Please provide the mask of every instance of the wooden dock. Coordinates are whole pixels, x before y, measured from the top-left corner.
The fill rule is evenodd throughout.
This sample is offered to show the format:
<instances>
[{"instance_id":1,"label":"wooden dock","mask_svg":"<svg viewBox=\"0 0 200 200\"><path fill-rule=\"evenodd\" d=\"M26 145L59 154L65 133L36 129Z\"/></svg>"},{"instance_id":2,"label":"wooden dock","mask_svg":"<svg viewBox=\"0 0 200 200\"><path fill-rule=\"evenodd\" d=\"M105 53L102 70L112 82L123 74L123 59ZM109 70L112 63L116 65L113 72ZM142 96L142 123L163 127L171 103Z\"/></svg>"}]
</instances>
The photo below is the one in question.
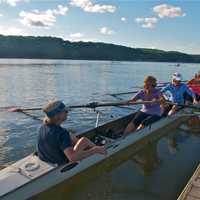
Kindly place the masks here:
<instances>
[{"instance_id":1,"label":"wooden dock","mask_svg":"<svg viewBox=\"0 0 200 200\"><path fill-rule=\"evenodd\" d=\"M200 164L199 164L193 175L190 179L186 186L180 195L177 200L200 200Z\"/></svg>"}]
</instances>

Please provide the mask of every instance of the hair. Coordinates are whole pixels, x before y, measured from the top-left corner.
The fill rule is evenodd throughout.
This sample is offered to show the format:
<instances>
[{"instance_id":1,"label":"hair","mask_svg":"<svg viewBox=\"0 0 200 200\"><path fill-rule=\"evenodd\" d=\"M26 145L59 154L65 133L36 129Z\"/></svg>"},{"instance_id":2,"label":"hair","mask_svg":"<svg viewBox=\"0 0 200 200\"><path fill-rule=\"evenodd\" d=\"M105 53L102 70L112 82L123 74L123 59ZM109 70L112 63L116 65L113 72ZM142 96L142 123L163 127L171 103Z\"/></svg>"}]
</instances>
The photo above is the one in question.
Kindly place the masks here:
<instances>
[{"instance_id":1,"label":"hair","mask_svg":"<svg viewBox=\"0 0 200 200\"><path fill-rule=\"evenodd\" d=\"M43 124L48 125L53 124L53 120L50 118L46 116L43 118Z\"/></svg>"},{"instance_id":2,"label":"hair","mask_svg":"<svg viewBox=\"0 0 200 200\"><path fill-rule=\"evenodd\" d=\"M48 112L54 108L59 102L60 101L58 101L53 100L49 102L42 108L43 112L47 113ZM43 120L43 124L47 125L55 123L54 117L51 117L45 116Z\"/></svg>"},{"instance_id":3,"label":"hair","mask_svg":"<svg viewBox=\"0 0 200 200\"><path fill-rule=\"evenodd\" d=\"M151 76L146 76L144 80L144 83L148 82L152 82L151 83L154 88L157 86L157 81L155 77Z\"/></svg>"}]
</instances>

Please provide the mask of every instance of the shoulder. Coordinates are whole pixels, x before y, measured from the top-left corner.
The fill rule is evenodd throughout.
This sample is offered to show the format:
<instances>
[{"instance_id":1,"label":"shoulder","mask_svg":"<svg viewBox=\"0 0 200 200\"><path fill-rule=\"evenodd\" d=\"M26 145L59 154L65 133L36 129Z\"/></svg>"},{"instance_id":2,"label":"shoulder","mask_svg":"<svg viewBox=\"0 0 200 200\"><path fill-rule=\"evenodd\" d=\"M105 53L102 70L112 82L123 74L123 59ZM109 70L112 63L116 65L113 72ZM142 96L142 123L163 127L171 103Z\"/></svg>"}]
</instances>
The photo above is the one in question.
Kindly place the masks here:
<instances>
[{"instance_id":1,"label":"shoulder","mask_svg":"<svg viewBox=\"0 0 200 200\"><path fill-rule=\"evenodd\" d=\"M47 125L43 124L40 128L39 131L42 132L51 132L57 134L55 133L59 134L64 133L68 133L68 131L64 128L60 126L56 125Z\"/></svg>"},{"instance_id":2,"label":"shoulder","mask_svg":"<svg viewBox=\"0 0 200 200\"><path fill-rule=\"evenodd\" d=\"M144 90L140 90L136 95L141 98L145 96L145 91Z\"/></svg>"},{"instance_id":3,"label":"shoulder","mask_svg":"<svg viewBox=\"0 0 200 200\"><path fill-rule=\"evenodd\" d=\"M44 124L40 126L39 131L40 132L42 132L47 131L48 127L48 126Z\"/></svg>"},{"instance_id":4,"label":"shoulder","mask_svg":"<svg viewBox=\"0 0 200 200\"><path fill-rule=\"evenodd\" d=\"M57 126L56 129L57 134L59 134L62 138L64 136L65 138L66 135L69 136L69 132L67 131L68 130L60 126Z\"/></svg>"},{"instance_id":5,"label":"shoulder","mask_svg":"<svg viewBox=\"0 0 200 200\"><path fill-rule=\"evenodd\" d=\"M173 87L174 85L172 83L168 83L166 87Z\"/></svg>"},{"instance_id":6,"label":"shoulder","mask_svg":"<svg viewBox=\"0 0 200 200\"><path fill-rule=\"evenodd\" d=\"M143 89L137 92L139 93L136 94L140 95L144 95L145 93Z\"/></svg>"},{"instance_id":7,"label":"shoulder","mask_svg":"<svg viewBox=\"0 0 200 200\"><path fill-rule=\"evenodd\" d=\"M161 91L167 89L172 88L173 85L170 83L167 84L167 85L163 87Z\"/></svg>"},{"instance_id":8,"label":"shoulder","mask_svg":"<svg viewBox=\"0 0 200 200\"><path fill-rule=\"evenodd\" d=\"M145 91L141 90L139 91L134 95L132 99L137 99L142 97L143 95L144 97L144 92Z\"/></svg>"},{"instance_id":9,"label":"shoulder","mask_svg":"<svg viewBox=\"0 0 200 200\"><path fill-rule=\"evenodd\" d=\"M196 79L194 78L192 79L189 81L188 80L188 84L194 84L196 81Z\"/></svg>"},{"instance_id":10,"label":"shoulder","mask_svg":"<svg viewBox=\"0 0 200 200\"><path fill-rule=\"evenodd\" d=\"M154 87L154 92L153 90L154 94L156 94L160 95L161 93L161 91L159 89L155 88Z\"/></svg>"},{"instance_id":11,"label":"shoulder","mask_svg":"<svg viewBox=\"0 0 200 200\"><path fill-rule=\"evenodd\" d=\"M188 88L188 85L184 83L181 83L181 87L186 88Z\"/></svg>"}]
</instances>

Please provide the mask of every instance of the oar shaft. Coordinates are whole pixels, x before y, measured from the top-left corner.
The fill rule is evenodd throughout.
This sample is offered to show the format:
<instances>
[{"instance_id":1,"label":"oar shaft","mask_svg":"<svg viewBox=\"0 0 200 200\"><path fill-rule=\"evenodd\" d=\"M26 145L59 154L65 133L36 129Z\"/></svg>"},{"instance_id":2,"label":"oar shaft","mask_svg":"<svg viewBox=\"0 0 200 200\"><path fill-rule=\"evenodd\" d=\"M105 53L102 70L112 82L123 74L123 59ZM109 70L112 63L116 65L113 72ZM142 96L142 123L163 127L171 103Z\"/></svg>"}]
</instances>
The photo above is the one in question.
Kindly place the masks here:
<instances>
[{"instance_id":1,"label":"oar shaft","mask_svg":"<svg viewBox=\"0 0 200 200\"><path fill-rule=\"evenodd\" d=\"M21 109L23 111L33 111L42 110L42 107L36 107L34 108L18 108Z\"/></svg>"},{"instance_id":2,"label":"oar shaft","mask_svg":"<svg viewBox=\"0 0 200 200\"><path fill-rule=\"evenodd\" d=\"M133 94L139 92L139 90L135 90L137 91L129 91L125 92L111 93L107 93L104 95L116 96L120 95ZM157 83L157 88L161 88L170 83L171 82L161 82ZM134 86L131 88L136 88L141 89L144 87L138 86ZM184 82L188 82L188 80L183 80L185 81L181 81Z\"/></svg>"},{"instance_id":3,"label":"oar shaft","mask_svg":"<svg viewBox=\"0 0 200 200\"><path fill-rule=\"evenodd\" d=\"M133 94L139 92L137 91L129 91L125 92L113 93L108 94L110 93L107 93L107 95L116 96L116 95L120 95Z\"/></svg>"},{"instance_id":4,"label":"oar shaft","mask_svg":"<svg viewBox=\"0 0 200 200\"><path fill-rule=\"evenodd\" d=\"M84 108L82 107L90 108L103 107L116 106L131 105L149 104L157 103L161 101L158 100L158 101L153 100L155 101L142 101L132 102L128 101L114 102L101 103L97 102L93 102L85 105L69 106L69 108Z\"/></svg>"},{"instance_id":5,"label":"oar shaft","mask_svg":"<svg viewBox=\"0 0 200 200\"><path fill-rule=\"evenodd\" d=\"M182 107L186 107L196 109L200 109L200 105L196 105L195 107L195 105L191 105L183 104L175 103L167 101L166 103L170 105L174 105Z\"/></svg>"},{"instance_id":6,"label":"oar shaft","mask_svg":"<svg viewBox=\"0 0 200 200\"><path fill-rule=\"evenodd\" d=\"M149 104L158 103L159 101L160 100L156 101L155 100L153 101L142 101L132 102L128 101L114 102L101 103L97 102L87 103L89 104L75 105L69 106L67 107L71 109L76 108L91 108L102 107L117 106L134 105L145 104ZM42 107L25 108L18 107L14 108L14 107L9 109L6 111L14 112L18 112L35 111L42 110Z\"/></svg>"}]
</instances>

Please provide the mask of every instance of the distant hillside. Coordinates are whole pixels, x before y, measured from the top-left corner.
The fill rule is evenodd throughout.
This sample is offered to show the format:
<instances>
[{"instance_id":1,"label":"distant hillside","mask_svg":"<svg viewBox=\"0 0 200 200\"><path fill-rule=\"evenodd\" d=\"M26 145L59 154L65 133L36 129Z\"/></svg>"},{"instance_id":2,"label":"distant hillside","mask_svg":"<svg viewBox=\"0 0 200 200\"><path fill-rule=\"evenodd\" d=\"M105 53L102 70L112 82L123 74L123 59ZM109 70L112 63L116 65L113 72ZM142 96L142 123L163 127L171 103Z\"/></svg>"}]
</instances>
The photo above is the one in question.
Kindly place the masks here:
<instances>
[{"instance_id":1,"label":"distant hillside","mask_svg":"<svg viewBox=\"0 0 200 200\"><path fill-rule=\"evenodd\" d=\"M191 55L183 53L172 51L165 51L153 49L136 48L132 48L118 45L102 43L86 42L73 42L65 41L61 38L49 37L34 37L30 36L26 37L22 36L4 36L0 35L0 58L29 58L52 59L64 59L87 60L105 60L128 61L138 61L173 62L198 63L200 63L200 55Z\"/></svg>"}]
</instances>

